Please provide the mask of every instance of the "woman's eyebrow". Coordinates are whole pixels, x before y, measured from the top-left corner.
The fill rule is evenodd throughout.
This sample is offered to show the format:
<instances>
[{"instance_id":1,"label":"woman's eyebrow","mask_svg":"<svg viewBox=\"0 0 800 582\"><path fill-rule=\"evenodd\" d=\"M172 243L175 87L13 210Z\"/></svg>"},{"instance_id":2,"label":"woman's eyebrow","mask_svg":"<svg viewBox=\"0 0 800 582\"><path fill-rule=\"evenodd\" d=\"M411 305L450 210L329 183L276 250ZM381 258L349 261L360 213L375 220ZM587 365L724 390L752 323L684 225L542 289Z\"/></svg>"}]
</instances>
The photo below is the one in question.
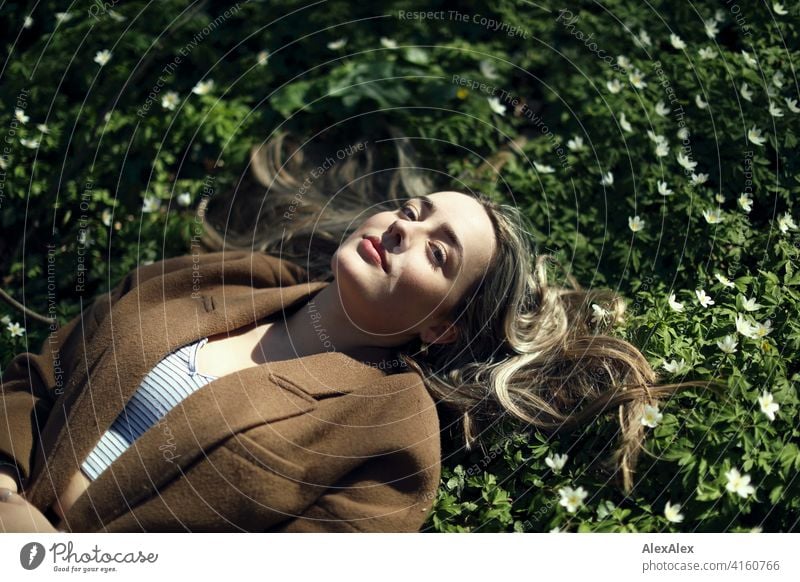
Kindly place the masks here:
<instances>
[{"instance_id":1,"label":"woman's eyebrow","mask_svg":"<svg viewBox=\"0 0 800 582\"><path fill-rule=\"evenodd\" d=\"M451 227L447 224L443 224L442 228L453 246L457 249L459 258L458 268L463 262L464 249L461 242ZM428 212L432 214L437 210L437 206L429 196L424 195L419 197Z\"/></svg>"}]
</instances>

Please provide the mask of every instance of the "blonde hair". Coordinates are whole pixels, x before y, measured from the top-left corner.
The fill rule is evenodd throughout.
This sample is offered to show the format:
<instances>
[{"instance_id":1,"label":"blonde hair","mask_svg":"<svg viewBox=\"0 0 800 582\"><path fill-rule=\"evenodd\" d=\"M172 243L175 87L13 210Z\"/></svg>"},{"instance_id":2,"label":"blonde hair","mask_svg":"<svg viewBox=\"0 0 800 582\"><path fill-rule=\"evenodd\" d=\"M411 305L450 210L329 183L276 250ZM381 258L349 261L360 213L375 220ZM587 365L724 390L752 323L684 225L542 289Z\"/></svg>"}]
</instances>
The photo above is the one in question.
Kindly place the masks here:
<instances>
[{"instance_id":1,"label":"blonde hair","mask_svg":"<svg viewBox=\"0 0 800 582\"><path fill-rule=\"evenodd\" d=\"M632 490L634 470L644 442L644 426L641 421L645 407L685 386L715 387L712 381L657 385L659 378L639 349L623 339L609 335L614 324L622 322L626 305L621 297L606 289L584 289L566 272L567 288L549 284L547 265L561 266L553 256L535 253L527 219L516 207L494 201L480 193L473 193L494 223L497 251L484 277L475 283L451 314L459 333L454 343L430 345L423 353L417 340L399 350L402 361L421 376L430 392L442 405L456 412L463 422L465 444L468 450L476 443L484 427L507 415L531 427L550 432L580 428L604 412L616 409L621 433L611 461L624 492ZM392 145L397 167L392 170L375 169L378 147L369 147L318 173L319 161L333 153L296 142L286 133L277 134L265 145L251 148L252 177L220 199L228 215L222 237L206 211L207 248L254 248L282 256L306 267L311 279L332 279L329 259L342 240L358 227L360 214L371 208L436 191L427 176L419 171L411 141L389 125L390 139L373 142ZM285 160L284 149L287 138L296 144ZM593 317L593 304L600 306L605 317Z\"/></svg>"}]
</instances>

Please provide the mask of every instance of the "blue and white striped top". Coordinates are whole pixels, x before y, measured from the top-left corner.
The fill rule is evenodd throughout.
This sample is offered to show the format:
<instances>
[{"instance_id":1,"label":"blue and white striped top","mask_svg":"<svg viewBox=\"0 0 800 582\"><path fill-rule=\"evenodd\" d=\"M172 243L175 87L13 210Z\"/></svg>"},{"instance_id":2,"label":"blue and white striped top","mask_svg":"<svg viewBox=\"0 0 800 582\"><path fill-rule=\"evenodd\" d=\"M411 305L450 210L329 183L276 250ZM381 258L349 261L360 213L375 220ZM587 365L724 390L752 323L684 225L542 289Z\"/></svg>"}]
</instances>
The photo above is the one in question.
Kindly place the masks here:
<instances>
[{"instance_id":1,"label":"blue and white striped top","mask_svg":"<svg viewBox=\"0 0 800 582\"><path fill-rule=\"evenodd\" d=\"M81 469L89 479L94 480L137 439L156 423L181 401L217 377L200 373L196 368L196 353L209 339L203 338L194 343L186 345L172 352L159 362L145 377L131 399L82 464Z\"/></svg>"}]
</instances>

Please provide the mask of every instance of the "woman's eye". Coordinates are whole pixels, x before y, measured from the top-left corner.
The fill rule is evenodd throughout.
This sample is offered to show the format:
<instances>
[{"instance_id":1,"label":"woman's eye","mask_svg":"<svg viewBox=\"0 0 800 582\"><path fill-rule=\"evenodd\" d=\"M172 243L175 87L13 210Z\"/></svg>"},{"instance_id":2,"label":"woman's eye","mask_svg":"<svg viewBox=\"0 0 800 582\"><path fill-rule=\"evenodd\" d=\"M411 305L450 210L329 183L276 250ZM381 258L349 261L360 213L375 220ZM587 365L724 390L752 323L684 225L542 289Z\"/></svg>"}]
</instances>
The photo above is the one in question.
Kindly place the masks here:
<instances>
[{"instance_id":1,"label":"woman's eye","mask_svg":"<svg viewBox=\"0 0 800 582\"><path fill-rule=\"evenodd\" d=\"M404 214L409 218L414 219L415 217L416 216L412 206L408 205L404 205L406 206L401 207L400 211ZM406 212L407 210L411 210L411 215L407 214Z\"/></svg>"},{"instance_id":2,"label":"woman's eye","mask_svg":"<svg viewBox=\"0 0 800 582\"><path fill-rule=\"evenodd\" d=\"M442 249L437 244L434 248L433 254L436 258L439 264L439 265L443 267L446 261L446 255Z\"/></svg>"}]
</instances>

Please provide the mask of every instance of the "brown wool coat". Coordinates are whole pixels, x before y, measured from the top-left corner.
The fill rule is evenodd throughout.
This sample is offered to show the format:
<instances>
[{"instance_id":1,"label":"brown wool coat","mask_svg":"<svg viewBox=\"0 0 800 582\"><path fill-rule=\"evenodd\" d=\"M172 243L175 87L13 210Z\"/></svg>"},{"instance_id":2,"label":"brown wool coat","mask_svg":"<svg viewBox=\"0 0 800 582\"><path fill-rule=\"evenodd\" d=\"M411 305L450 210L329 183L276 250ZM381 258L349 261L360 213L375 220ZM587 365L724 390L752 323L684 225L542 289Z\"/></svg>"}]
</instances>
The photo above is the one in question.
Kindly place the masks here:
<instances>
[{"instance_id":1,"label":"brown wool coat","mask_svg":"<svg viewBox=\"0 0 800 582\"><path fill-rule=\"evenodd\" d=\"M434 402L415 372L390 374L334 351L286 361L268 363L219 378L189 396L136 441L89 488L66 514L62 527L71 532L189 531L348 532L418 532L430 511L440 479L439 423ZM236 251L178 257L139 267L110 292L99 296L83 313L50 335L39 354L20 353L3 373L0 397L0 457L17 462L29 502L46 512L149 371L169 352L200 338L246 326L281 309L300 308L328 282L310 282L300 266L259 252Z\"/></svg>"}]
</instances>

